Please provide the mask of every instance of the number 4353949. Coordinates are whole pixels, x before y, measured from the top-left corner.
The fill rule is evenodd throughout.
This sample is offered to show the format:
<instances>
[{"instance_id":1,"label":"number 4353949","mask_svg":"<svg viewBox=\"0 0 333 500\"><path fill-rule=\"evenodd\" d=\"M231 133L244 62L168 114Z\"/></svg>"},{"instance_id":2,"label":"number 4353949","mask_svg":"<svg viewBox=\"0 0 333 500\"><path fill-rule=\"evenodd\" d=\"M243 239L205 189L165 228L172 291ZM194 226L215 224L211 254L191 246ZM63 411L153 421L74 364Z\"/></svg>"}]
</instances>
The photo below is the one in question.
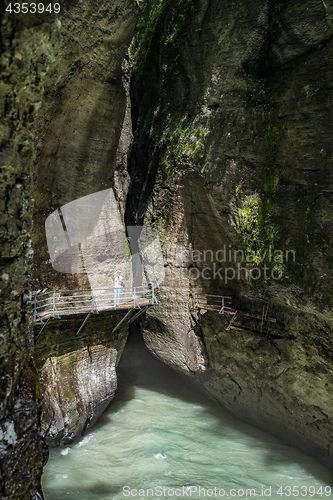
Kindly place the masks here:
<instances>
[{"instance_id":1,"label":"number 4353949","mask_svg":"<svg viewBox=\"0 0 333 500\"><path fill-rule=\"evenodd\" d=\"M11 3L6 7L6 12L17 14L22 13L39 13L41 14L45 12L50 13L54 12L55 14L59 13L61 8L59 3L49 3L47 6L42 3Z\"/></svg>"},{"instance_id":2,"label":"number 4353949","mask_svg":"<svg viewBox=\"0 0 333 500\"><path fill-rule=\"evenodd\" d=\"M307 498L316 496L316 500L317 499L327 496L325 497L331 496L332 490L330 486L324 486L326 487L320 486L321 487L309 486L280 486L276 493L282 497L286 496L287 497L294 497L298 496L303 497L307 497Z\"/></svg>"}]
</instances>

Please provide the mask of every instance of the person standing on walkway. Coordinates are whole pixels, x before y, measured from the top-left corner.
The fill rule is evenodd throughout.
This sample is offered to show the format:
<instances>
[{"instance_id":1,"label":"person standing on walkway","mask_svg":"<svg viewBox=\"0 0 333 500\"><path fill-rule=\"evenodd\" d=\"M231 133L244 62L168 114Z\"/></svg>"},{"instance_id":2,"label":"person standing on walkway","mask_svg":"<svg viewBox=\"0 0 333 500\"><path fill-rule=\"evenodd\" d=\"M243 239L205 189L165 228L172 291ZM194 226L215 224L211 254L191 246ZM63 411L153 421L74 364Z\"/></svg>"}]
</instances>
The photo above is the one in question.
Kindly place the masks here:
<instances>
[{"instance_id":1,"label":"person standing on walkway","mask_svg":"<svg viewBox=\"0 0 333 500\"><path fill-rule=\"evenodd\" d=\"M120 290L122 285L121 284L123 279L120 270L116 270L114 274L114 305L115 307L119 304L120 300Z\"/></svg>"}]
</instances>

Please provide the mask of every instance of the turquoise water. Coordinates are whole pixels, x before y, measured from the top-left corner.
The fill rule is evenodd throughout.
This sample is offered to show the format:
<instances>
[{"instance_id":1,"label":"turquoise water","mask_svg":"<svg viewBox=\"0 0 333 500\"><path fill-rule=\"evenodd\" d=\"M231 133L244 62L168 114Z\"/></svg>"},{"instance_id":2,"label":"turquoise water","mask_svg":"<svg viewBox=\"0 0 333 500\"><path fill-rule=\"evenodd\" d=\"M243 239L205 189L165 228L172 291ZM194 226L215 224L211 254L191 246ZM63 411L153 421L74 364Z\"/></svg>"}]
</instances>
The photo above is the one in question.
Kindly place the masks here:
<instances>
[{"instance_id":1,"label":"turquoise water","mask_svg":"<svg viewBox=\"0 0 333 500\"><path fill-rule=\"evenodd\" d=\"M78 443L61 449L51 450L50 457L43 476L43 489L46 500L104 500L134 498L174 499L179 498L269 498L274 500L292 498L332 499L332 473L303 454L261 431L239 421L222 411L200 394L188 382L153 358L138 339L132 339L125 351L119 370L119 384L117 396L93 430Z\"/></svg>"}]
</instances>

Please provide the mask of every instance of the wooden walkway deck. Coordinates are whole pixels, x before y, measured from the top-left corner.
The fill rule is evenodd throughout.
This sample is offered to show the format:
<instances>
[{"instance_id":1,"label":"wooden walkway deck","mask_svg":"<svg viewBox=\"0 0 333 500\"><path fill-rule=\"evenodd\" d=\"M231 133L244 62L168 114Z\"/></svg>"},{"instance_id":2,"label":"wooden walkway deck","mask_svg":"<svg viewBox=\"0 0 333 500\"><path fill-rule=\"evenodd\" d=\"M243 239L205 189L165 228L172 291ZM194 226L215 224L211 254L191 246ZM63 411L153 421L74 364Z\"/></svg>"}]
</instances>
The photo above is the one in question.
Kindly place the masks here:
<instances>
[{"instance_id":1,"label":"wooden walkway deck","mask_svg":"<svg viewBox=\"0 0 333 500\"><path fill-rule=\"evenodd\" d=\"M195 304L197 309L202 309L208 311L213 311L224 315L226 314L231 316L231 319L227 328L227 330L235 330L251 334L263 335L268 336L268 323L276 323L276 318L267 316L268 308L264 306L262 315L247 312L234 309L231 307L232 303L232 299L230 296L204 295L197 294L195 298ZM242 326L235 324L237 315L257 320L260 320L260 324L258 324L257 328L246 328L242 323ZM265 326L265 332L263 331Z\"/></svg>"},{"instance_id":2,"label":"wooden walkway deck","mask_svg":"<svg viewBox=\"0 0 333 500\"><path fill-rule=\"evenodd\" d=\"M107 311L129 310L136 309L140 310L141 308L151 306L158 303L156 298L153 283L147 286L143 286L130 288L121 288L118 297L115 295L114 290L109 289L87 290L66 290L56 291L39 294L34 294L33 300L32 323L42 323L49 318L59 318L65 315L96 313Z\"/></svg>"},{"instance_id":3,"label":"wooden walkway deck","mask_svg":"<svg viewBox=\"0 0 333 500\"><path fill-rule=\"evenodd\" d=\"M81 331L91 314L96 314L103 312L128 311L113 331L119 328L124 321L133 322L147 307L158 304L155 294L154 284L150 283L146 286L120 289L119 297L110 289L86 290L66 290L35 294L33 300L32 323L43 325L39 335L45 327L49 320L71 315L86 314L86 317L77 333ZM268 336L268 323L276 323L276 318L268 317L268 308L264 306L262 315L237 310L232 307L232 300L231 296L204 295L196 294L194 305L199 310L213 311L223 315L227 315L231 317L227 330L237 330L243 332ZM240 321L239 316L260 321L255 327L244 325L244 320ZM132 315L132 310L137 310L136 314Z\"/></svg>"},{"instance_id":4,"label":"wooden walkway deck","mask_svg":"<svg viewBox=\"0 0 333 500\"><path fill-rule=\"evenodd\" d=\"M66 315L81 314L86 314L90 312L96 312L96 313L108 311L115 311L133 309L133 303L131 302L124 303L114 306L111 302L110 305L105 305L97 306L93 309L89 306L75 308L75 310L73 313L73 308L66 308L68 309L63 308L61 311L61 316ZM142 308L151 305L151 300L146 299L142 298L136 298L136 308ZM51 316L54 316L48 311L41 311L38 316L42 319L46 319Z\"/></svg>"}]
</instances>

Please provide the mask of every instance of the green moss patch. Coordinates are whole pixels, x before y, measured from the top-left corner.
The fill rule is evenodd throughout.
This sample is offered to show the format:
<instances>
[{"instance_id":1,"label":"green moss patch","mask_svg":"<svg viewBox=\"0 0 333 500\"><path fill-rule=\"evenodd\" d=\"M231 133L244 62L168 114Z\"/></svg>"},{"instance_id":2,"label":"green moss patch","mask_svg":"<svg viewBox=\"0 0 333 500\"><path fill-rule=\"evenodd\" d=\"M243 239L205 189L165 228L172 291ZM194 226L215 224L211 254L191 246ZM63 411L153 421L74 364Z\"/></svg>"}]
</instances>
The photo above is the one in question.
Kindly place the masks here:
<instances>
[{"instance_id":1,"label":"green moss patch","mask_svg":"<svg viewBox=\"0 0 333 500\"><path fill-rule=\"evenodd\" d=\"M190 168L196 165L202 166L204 161L205 155L204 142L205 132L192 128L187 123L187 119L180 117L173 117L170 120L168 125L165 130L163 139L166 145L166 150L162 162L168 175L174 176L177 173L183 173ZM203 171L203 166L201 170Z\"/></svg>"},{"instance_id":2,"label":"green moss patch","mask_svg":"<svg viewBox=\"0 0 333 500\"><path fill-rule=\"evenodd\" d=\"M159 24L163 22L163 31L161 28L161 35L164 41L160 46L174 44L178 35L182 30L186 24L187 15L194 4L196 0L156 0L152 1L146 0L142 0L139 4L141 9L138 20L137 27L137 34L130 51L132 70L134 72L140 72L146 60L151 48L153 39L158 30Z\"/></svg>"},{"instance_id":3,"label":"green moss patch","mask_svg":"<svg viewBox=\"0 0 333 500\"><path fill-rule=\"evenodd\" d=\"M42 399L42 391L40 379L36 366L33 359L30 359L30 360L27 371L27 376L28 384L36 398L37 399Z\"/></svg>"},{"instance_id":4,"label":"green moss patch","mask_svg":"<svg viewBox=\"0 0 333 500\"><path fill-rule=\"evenodd\" d=\"M272 169L266 168L264 174L264 178L258 200L245 200L239 212L237 225L236 229L243 238L245 245L245 253L247 257L247 264L250 270L258 267L267 266L267 273L262 273L260 283L267 285L270 281L265 277L273 272L274 277L282 281L289 281L294 277L297 272L297 267L295 263L296 250L289 247L289 242L282 242L278 220L275 211L276 192L279 180L277 176ZM251 272L249 275L251 279Z\"/></svg>"}]
</instances>

